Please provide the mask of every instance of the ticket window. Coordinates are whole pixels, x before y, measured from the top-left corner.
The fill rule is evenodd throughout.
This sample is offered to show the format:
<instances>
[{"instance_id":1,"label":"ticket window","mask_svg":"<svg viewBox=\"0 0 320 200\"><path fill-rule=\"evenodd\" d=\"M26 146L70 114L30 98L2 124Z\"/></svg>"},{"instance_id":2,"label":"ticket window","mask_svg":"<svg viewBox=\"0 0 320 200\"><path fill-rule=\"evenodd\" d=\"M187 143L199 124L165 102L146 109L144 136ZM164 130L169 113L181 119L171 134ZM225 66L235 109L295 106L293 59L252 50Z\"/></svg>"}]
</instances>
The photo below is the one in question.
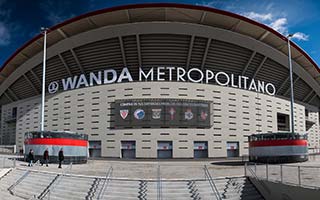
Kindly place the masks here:
<instances>
[{"instance_id":1,"label":"ticket window","mask_svg":"<svg viewBox=\"0 0 320 200\"><path fill-rule=\"evenodd\" d=\"M173 153L172 148L172 141L158 141L157 152L157 158L172 158Z\"/></svg>"},{"instance_id":2,"label":"ticket window","mask_svg":"<svg viewBox=\"0 0 320 200\"><path fill-rule=\"evenodd\" d=\"M206 141L194 141L194 158L208 158L208 142Z\"/></svg>"},{"instance_id":3,"label":"ticket window","mask_svg":"<svg viewBox=\"0 0 320 200\"><path fill-rule=\"evenodd\" d=\"M136 142L134 141L121 141L121 158L136 158Z\"/></svg>"},{"instance_id":4,"label":"ticket window","mask_svg":"<svg viewBox=\"0 0 320 200\"><path fill-rule=\"evenodd\" d=\"M227 142L227 157L239 157L239 142Z\"/></svg>"},{"instance_id":5,"label":"ticket window","mask_svg":"<svg viewBox=\"0 0 320 200\"><path fill-rule=\"evenodd\" d=\"M89 157L101 157L101 141L89 141Z\"/></svg>"}]
</instances>

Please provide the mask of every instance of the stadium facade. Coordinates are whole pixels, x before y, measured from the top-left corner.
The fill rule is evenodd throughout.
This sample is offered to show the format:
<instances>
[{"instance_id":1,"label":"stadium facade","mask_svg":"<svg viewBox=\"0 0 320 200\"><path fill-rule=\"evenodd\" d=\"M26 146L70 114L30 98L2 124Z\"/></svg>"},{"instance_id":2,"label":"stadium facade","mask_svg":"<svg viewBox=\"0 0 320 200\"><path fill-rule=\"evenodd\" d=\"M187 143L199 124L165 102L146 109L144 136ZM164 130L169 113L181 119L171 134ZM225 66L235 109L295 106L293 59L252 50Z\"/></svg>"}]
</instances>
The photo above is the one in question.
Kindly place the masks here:
<instances>
[{"instance_id":1,"label":"stadium facade","mask_svg":"<svg viewBox=\"0 0 320 200\"><path fill-rule=\"evenodd\" d=\"M49 131L70 131L89 134L90 155L95 156L131 158L161 158L230 157L248 154L248 136L255 133L290 131L290 86L286 37L264 25L233 13L205 7L175 4L140 4L104 9L76 17L50 28L48 35L46 86L47 90L45 109L45 129ZM0 72L1 144L12 145L16 144L18 150L23 148L24 133L40 129L40 112L43 46L43 36L40 34L19 49L7 60ZM320 80L319 69L315 62L298 46L292 42L293 71L295 102L294 106L295 132L308 133L309 149L317 149L319 145L319 132Z\"/></svg>"}]
</instances>

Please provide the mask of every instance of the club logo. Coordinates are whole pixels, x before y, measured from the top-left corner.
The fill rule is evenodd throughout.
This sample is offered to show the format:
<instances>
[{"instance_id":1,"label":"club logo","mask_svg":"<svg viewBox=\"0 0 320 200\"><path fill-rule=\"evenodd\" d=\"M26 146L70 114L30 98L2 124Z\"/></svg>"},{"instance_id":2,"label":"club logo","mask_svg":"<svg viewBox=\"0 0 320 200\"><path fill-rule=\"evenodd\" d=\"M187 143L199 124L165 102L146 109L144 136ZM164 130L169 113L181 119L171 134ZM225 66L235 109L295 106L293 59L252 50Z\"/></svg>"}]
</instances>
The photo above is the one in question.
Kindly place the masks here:
<instances>
[{"instance_id":1,"label":"club logo","mask_svg":"<svg viewBox=\"0 0 320 200\"><path fill-rule=\"evenodd\" d=\"M176 111L172 106L169 110L170 118L172 120L174 120L174 116L176 112Z\"/></svg>"},{"instance_id":2,"label":"club logo","mask_svg":"<svg viewBox=\"0 0 320 200\"><path fill-rule=\"evenodd\" d=\"M201 111L201 112L200 116L202 120L206 120L208 115L206 111Z\"/></svg>"},{"instance_id":3,"label":"club logo","mask_svg":"<svg viewBox=\"0 0 320 200\"><path fill-rule=\"evenodd\" d=\"M143 119L145 117L145 113L144 110L140 109L136 109L134 113L134 117L139 120Z\"/></svg>"},{"instance_id":4,"label":"club logo","mask_svg":"<svg viewBox=\"0 0 320 200\"><path fill-rule=\"evenodd\" d=\"M127 109L123 110L120 110L120 116L123 118L121 119L126 119L129 113L129 110Z\"/></svg>"},{"instance_id":5,"label":"club logo","mask_svg":"<svg viewBox=\"0 0 320 200\"><path fill-rule=\"evenodd\" d=\"M193 119L193 114L190 108L188 108L185 113L185 118L186 120L190 120Z\"/></svg>"},{"instance_id":6,"label":"club logo","mask_svg":"<svg viewBox=\"0 0 320 200\"><path fill-rule=\"evenodd\" d=\"M160 119L161 117L161 109L152 109L152 118L155 119Z\"/></svg>"}]
</instances>

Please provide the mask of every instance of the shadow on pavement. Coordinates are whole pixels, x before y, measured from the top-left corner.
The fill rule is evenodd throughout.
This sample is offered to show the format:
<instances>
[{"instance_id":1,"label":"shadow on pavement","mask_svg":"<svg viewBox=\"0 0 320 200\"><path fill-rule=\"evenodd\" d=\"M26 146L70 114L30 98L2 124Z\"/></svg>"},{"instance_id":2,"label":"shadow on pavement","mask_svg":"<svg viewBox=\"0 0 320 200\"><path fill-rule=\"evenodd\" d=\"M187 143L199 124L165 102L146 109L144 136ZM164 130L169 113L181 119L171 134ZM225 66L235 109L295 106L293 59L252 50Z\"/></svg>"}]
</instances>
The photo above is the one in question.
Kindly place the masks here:
<instances>
[{"instance_id":1,"label":"shadow on pavement","mask_svg":"<svg viewBox=\"0 0 320 200\"><path fill-rule=\"evenodd\" d=\"M214 162L210 163L213 165L217 165L232 166L243 166L245 165L245 161L216 161L218 162Z\"/></svg>"}]
</instances>

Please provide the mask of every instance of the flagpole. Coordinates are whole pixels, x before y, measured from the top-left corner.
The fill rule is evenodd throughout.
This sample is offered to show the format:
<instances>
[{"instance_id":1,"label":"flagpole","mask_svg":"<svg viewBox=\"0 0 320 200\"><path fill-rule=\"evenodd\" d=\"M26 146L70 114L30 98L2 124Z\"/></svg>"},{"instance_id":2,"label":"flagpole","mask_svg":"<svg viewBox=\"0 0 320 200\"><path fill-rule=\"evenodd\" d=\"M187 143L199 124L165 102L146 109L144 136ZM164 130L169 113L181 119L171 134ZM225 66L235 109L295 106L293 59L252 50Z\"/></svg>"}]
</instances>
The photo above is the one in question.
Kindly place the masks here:
<instances>
[{"instance_id":1,"label":"flagpole","mask_svg":"<svg viewBox=\"0 0 320 200\"><path fill-rule=\"evenodd\" d=\"M45 98L45 84L46 76L45 78L46 72L46 46L47 34L48 28L42 27L41 26L41 31L44 36L44 40L43 55L43 61L42 78L42 91L41 108L41 118L40 127L40 131L44 131L44 116Z\"/></svg>"},{"instance_id":2,"label":"flagpole","mask_svg":"<svg viewBox=\"0 0 320 200\"><path fill-rule=\"evenodd\" d=\"M293 80L293 73L291 57L291 51L290 42L290 38L293 37L293 34L289 34L287 37L288 43L288 56L290 79L290 89L291 93L290 97L291 103L290 108L291 106L291 132L293 135L295 131L294 130L294 97Z\"/></svg>"}]
</instances>

